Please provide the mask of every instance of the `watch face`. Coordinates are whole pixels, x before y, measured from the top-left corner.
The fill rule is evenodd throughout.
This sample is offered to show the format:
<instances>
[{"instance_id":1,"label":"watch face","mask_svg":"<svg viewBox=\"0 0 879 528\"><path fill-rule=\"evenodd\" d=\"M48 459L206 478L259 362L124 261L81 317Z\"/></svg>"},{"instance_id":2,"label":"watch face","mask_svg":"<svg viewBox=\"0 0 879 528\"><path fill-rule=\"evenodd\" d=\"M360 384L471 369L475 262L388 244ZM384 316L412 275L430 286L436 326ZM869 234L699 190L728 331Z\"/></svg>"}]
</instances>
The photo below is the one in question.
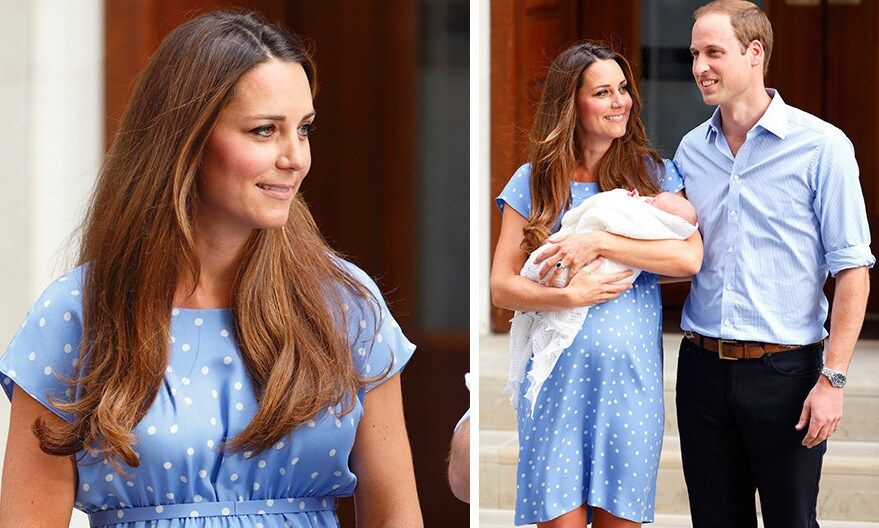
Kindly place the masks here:
<instances>
[{"instance_id":1,"label":"watch face","mask_svg":"<svg viewBox=\"0 0 879 528\"><path fill-rule=\"evenodd\" d=\"M832 385L836 387L840 387L844 385L846 379L843 375L838 373L833 373L830 378Z\"/></svg>"}]
</instances>

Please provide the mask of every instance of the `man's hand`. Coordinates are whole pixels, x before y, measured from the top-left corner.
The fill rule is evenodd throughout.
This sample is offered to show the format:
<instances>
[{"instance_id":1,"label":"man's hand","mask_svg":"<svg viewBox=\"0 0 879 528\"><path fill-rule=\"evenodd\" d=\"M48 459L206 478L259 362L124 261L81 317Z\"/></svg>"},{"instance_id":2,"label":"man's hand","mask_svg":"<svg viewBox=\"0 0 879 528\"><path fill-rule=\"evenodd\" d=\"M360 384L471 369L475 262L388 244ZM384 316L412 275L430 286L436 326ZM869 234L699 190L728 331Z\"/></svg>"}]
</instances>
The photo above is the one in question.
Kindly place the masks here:
<instances>
[{"instance_id":1,"label":"man's hand","mask_svg":"<svg viewBox=\"0 0 879 528\"><path fill-rule=\"evenodd\" d=\"M804 402L799 421L794 428L801 431L808 423L808 428L802 443L806 448L811 448L830 438L839 426L843 411L843 389L833 387L825 376L821 375Z\"/></svg>"}]
</instances>

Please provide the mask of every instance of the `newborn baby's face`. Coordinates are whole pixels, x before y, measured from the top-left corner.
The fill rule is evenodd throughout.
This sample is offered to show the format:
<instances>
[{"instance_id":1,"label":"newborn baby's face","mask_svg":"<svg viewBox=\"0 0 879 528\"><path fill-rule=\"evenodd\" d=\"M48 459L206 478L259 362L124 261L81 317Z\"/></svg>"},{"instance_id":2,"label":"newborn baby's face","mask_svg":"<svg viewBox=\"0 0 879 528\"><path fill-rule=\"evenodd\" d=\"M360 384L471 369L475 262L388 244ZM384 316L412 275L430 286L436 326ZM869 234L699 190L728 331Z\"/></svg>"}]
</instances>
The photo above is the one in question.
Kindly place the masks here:
<instances>
[{"instance_id":1,"label":"newborn baby's face","mask_svg":"<svg viewBox=\"0 0 879 528\"><path fill-rule=\"evenodd\" d=\"M696 224L697 220L697 215L694 207L688 200L676 194L668 192L663 192L653 197L646 198L646 202L661 210L680 217L692 224Z\"/></svg>"}]
</instances>

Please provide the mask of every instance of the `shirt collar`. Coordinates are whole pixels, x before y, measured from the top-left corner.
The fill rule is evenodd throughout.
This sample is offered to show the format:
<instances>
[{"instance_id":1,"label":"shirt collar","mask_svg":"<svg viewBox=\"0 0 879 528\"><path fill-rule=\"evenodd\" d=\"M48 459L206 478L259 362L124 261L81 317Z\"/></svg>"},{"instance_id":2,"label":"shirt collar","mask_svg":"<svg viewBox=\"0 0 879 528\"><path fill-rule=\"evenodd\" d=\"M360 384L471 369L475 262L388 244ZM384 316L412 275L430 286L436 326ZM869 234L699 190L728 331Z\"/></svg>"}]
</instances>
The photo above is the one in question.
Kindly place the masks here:
<instances>
[{"instance_id":1,"label":"shirt collar","mask_svg":"<svg viewBox=\"0 0 879 528\"><path fill-rule=\"evenodd\" d=\"M787 106L776 89L767 88L766 91L771 98L771 102L764 113L753 128L760 127L775 135L781 139L784 139L787 129ZM709 122L706 133L706 139L710 140L713 134L715 135L722 130L722 120L719 105L715 110Z\"/></svg>"}]
</instances>

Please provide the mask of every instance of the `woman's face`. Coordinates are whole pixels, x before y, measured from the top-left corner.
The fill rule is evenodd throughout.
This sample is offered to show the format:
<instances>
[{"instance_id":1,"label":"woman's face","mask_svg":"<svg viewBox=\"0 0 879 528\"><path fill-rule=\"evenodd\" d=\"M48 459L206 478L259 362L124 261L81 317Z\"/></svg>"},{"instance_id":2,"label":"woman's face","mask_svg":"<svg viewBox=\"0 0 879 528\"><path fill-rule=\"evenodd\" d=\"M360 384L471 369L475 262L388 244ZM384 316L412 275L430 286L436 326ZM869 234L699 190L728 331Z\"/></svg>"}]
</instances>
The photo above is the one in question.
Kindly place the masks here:
<instances>
[{"instance_id":1,"label":"woman's face","mask_svg":"<svg viewBox=\"0 0 879 528\"><path fill-rule=\"evenodd\" d=\"M628 83L618 63L611 59L596 61L584 71L580 89L577 95L577 131L581 140L589 144L602 144L625 135L627 123L632 105L632 100L628 90Z\"/></svg>"},{"instance_id":2,"label":"woman's face","mask_svg":"<svg viewBox=\"0 0 879 528\"><path fill-rule=\"evenodd\" d=\"M196 212L198 225L215 234L239 238L248 234L254 229L282 227L287 222L291 203L310 167L309 135L315 115L309 82L302 66L297 63L272 60L258 65L241 77L235 87L232 99L222 110L208 140L197 185L198 207Z\"/></svg>"}]
</instances>

